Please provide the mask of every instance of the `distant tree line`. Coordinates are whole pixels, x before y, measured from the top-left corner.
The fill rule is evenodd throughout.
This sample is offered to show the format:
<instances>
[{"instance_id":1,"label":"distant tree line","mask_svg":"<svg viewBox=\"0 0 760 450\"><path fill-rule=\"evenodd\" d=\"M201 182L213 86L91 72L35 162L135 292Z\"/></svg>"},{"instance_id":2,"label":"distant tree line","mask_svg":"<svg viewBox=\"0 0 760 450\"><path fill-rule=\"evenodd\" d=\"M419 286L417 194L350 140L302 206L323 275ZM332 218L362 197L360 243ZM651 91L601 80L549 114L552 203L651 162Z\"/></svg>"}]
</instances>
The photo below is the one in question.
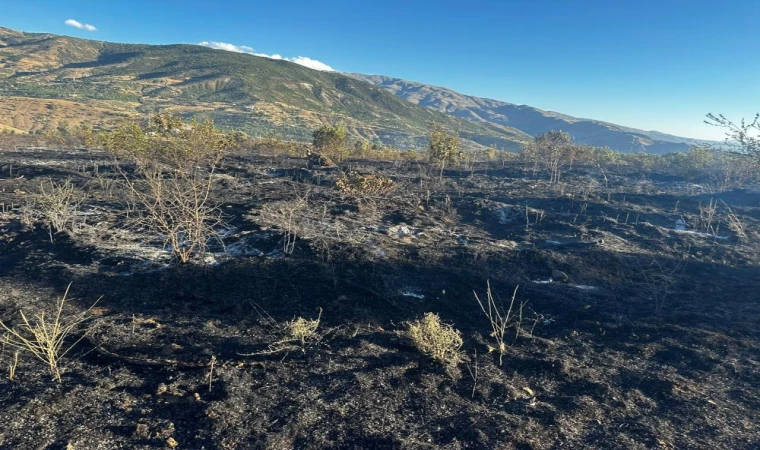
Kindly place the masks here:
<instances>
[{"instance_id":1,"label":"distant tree line","mask_svg":"<svg viewBox=\"0 0 760 450\"><path fill-rule=\"evenodd\" d=\"M590 166L624 168L641 171L658 171L682 176L690 180L707 180L718 186L736 186L760 180L760 116L756 116L750 121L733 122L722 115L709 114L706 123L725 129L728 137L724 145L694 147L685 152L678 152L661 155L642 152L632 153L621 153L605 147L595 147L576 143L568 133L555 130L538 135L530 142L524 143L519 153L492 147L463 151L459 134L438 124L431 124L427 137L428 145L424 151L400 150L361 138L350 143L350 131L344 123L323 125L312 132L311 148L340 164L350 158L366 158L397 161L410 160L428 160L442 178L447 167L473 171L478 164L495 164L504 167L507 162L514 161L521 163L536 176L543 173L551 185L561 183L564 173L578 166ZM186 135L189 128L196 133L216 127L208 120L185 124L179 118L166 114L157 114L144 126L136 122L128 122L113 131L96 130L88 121L73 125L64 120L40 133L49 145L65 148L78 148L140 146L139 142L126 142L145 133L164 135ZM239 131L223 133L215 131L238 147L266 149L300 155L305 153L302 144L275 138L251 138ZM18 139L9 137L9 133L0 133L0 138L10 142Z\"/></svg>"}]
</instances>

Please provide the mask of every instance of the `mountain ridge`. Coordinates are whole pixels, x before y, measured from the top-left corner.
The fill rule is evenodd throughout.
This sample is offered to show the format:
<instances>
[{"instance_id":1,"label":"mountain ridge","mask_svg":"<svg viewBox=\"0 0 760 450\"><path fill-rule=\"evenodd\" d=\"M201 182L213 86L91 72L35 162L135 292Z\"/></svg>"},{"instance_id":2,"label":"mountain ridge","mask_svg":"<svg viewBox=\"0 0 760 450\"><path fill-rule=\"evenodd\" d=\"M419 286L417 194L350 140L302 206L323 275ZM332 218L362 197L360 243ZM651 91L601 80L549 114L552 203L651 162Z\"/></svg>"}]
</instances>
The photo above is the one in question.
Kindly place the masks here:
<instances>
[{"instance_id":1,"label":"mountain ridge","mask_svg":"<svg viewBox=\"0 0 760 450\"><path fill-rule=\"evenodd\" d=\"M485 121L510 126L533 136L552 130L562 130L572 135L578 143L609 147L622 152L641 151L660 153L685 150L694 145L713 144L711 141L676 136L656 131L647 131L599 120L574 117L566 114L544 110L526 105L520 105L498 100L462 94L451 89L382 75L368 75L352 73L348 75L388 90L398 97L426 107L474 121Z\"/></svg>"},{"instance_id":2,"label":"mountain ridge","mask_svg":"<svg viewBox=\"0 0 760 450\"><path fill-rule=\"evenodd\" d=\"M64 121L74 125L86 121L101 126L110 126L124 119L142 117L156 110L170 111L187 117L208 115L223 127L240 129L254 135L309 141L312 130L326 123L344 122L353 137L403 148L426 146L426 133L432 123L439 123L459 133L466 148L493 146L515 150L538 134L558 128L573 135L578 143L609 147L622 152L643 151L658 153L685 150L704 141L626 127L598 120L576 118L568 115L502 101L465 95L444 87L432 86L387 76L317 71L286 61L186 44L151 45L113 43L45 33L25 33L0 26L0 129L25 132L54 128Z\"/></svg>"},{"instance_id":3,"label":"mountain ridge","mask_svg":"<svg viewBox=\"0 0 760 450\"><path fill-rule=\"evenodd\" d=\"M185 44L155 45L110 43L44 33L26 33L4 28L0 30L0 96L4 98L0 111L0 125L26 131L55 127L62 119L75 123L88 106L111 108L122 118L143 116L158 109L175 112L185 116L204 115L214 118L221 126L241 129L255 135L273 135L289 139L309 140L312 130L325 123L344 122L354 137L401 147L421 147L431 123L437 122L460 132L466 145L472 147L492 145L514 149L531 138L527 134L503 125L467 121L422 107L400 99L384 90L337 72L320 72L291 62ZM105 116L99 125L111 124L116 119Z\"/></svg>"}]
</instances>

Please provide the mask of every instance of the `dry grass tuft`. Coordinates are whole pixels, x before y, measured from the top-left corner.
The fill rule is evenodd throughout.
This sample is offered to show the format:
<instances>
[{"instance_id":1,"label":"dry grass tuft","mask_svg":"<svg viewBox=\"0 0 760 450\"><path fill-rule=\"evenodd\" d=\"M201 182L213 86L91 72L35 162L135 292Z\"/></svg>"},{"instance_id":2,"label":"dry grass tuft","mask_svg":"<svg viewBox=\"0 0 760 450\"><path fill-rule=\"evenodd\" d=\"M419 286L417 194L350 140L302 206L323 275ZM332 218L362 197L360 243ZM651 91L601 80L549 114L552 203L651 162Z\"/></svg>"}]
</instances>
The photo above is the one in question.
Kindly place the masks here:
<instances>
[{"instance_id":1,"label":"dry grass tuft","mask_svg":"<svg viewBox=\"0 0 760 450\"><path fill-rule=\"evenodd\" d=\"M496 347L488 346L489 353L496 351L499 353L499 365L501 366L503 362L503 357L507 350L507 336L509 329L513 328L515 331L515 340L519 337L522 323L524 303L520 303L515 309L515 300L518 288L516 287L511 298L508 309L506 309L497 304L491 289L490 282L487 283L487 296L485 302L480 299L477 293L473 293L481 309L488 319L492 329L490 336L496 340Z\"/></svg>"},{"instance_id":2,"label":"dry grass tuft","mask_svg":"<svg viewBox=\"0 0 760 450\"><path fill-rule=\"evenodd\" d=\"M321 315L322 311L320 309L319 316L315 319L307 319L300 317L286 323L286 329L288 334L284 342L299 342L302 349L305 353L305 349L308 343L320 340L318 329L320 325Z\"/></svg>"},{"instance_id":3,"label":"dry grass tuft","mask_svg":"<svg viewBox=\"0 0 760 450\"><path fill-rule=\"evenodd\" d=\"M722 202L727 210L726 219L728 223L729 228L736 233L739 242L747 241L748 237L744 223L740 217L724 202Z\"/></svg>"},{"instance_id":4,"label":"dry grass tuft","mask_svg":"<svg viewBox=\"0 0 760 450\"><path fill-rule=\"evenodd\" d=\"M92 318L91 312L97 301L88 309L80 313L65 317L63 311L70 286L69 284L64 295L57 303L52 317L46 315L44 311L37 313L31 321L24 312L20 311L21 322L18 326L12 327L0 320L0 327L6 331L5 343L11 347L30 354L47 365L57 381L61 383L61 376L59 366L60 360L90 332L91 328L85 328L84 332L75 342L67 344L67 338L81 329L84 324ZM15 366L12 371L15 373Z\"/></svg>"},{"instance_id":5,"label":"dry grass tuft","mask_svg":"<svg viewBox=\"0 0 760 450\"><path fill-rule=\"evenodd\" d=\"M276 340L269 345L267 350L250 354L241 354L241 356L253 356L271 354L300 350L302 353L306 353L306 349L312 346L319 344L327 334L334 330L320 330L322 309L320 308L319 313L316 319L307 319L302 317L298 317L286 322L278 322L263 310L257 310L264 323L271 331Z\"/></svg>"},{"instance_id":6,"label":"dry grass tuft","mask_svg":"<svg viewBox=\"0 0 760 450\"><path fill-rule=\"evenodd\" d=\"M455 366L462 361L463 357L460 351L463 344L461 333L452 326L447 324L442 323L440 318L436 313L429 312L421 319L406 324L407 326L406 334L420 351L447 366Z\"/></svg>"},{"instance_id":7,"label":"dry grass tuft","mask_svg":"<svg viewBox=\"0 0 760 450\"><path fill-rule=\"evenodd\" d=\"M8 366L9 372L8 377L9 381L14 381L18 365L19 360L18 359L18 355L19 355L18 351L15 351L12 359Z\"/></svg>"}]
</instances>

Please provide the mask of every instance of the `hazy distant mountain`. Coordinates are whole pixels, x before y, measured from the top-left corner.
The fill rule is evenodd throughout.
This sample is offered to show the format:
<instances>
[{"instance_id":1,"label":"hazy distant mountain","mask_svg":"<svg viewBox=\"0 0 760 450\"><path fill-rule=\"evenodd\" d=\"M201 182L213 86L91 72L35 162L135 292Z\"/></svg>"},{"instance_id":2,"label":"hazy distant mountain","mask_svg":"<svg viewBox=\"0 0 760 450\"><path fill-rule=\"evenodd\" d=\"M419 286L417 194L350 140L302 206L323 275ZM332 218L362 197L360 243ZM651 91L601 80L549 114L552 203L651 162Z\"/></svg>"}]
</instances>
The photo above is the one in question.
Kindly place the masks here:
<instances>
[{"instance_id":1,"label":"hazy distant mountain","mask_svg":"<svg viewBox=\"0 0 760 450\"><path fill-rule=\"evenodd\" d=\"M385 76L375 75L349 74L354 77L388 90L399 97L425 107L480 123L494 123L515 128L533 136L552 130L562 130L572 135L577 142L597 146L606 146L622 152L641 151L660 153L687 150L690 146L708 143L708 141L673 136L655 131L645 131L595 120L577 118L524 105L517 105L501 101L465 95L446 88L428 85Z\"/></svg>"},{"instance_id":2,"label":"hazy distant mountain","mask_svg":"<svg viewBox=\"0 0 760 450\"><path fill-rule=\"evenodd\" d=\"M352 135L401 147L426 145L426 135L431 123L436 122L458 131L468 146L489 145L514 148L531 138L523 132L498 123L468 121L401 100L385 90L340 73L316 71L291 62L191 45L143 45L110 43L49 34L26 33L0 27L0 130L26 131L53 128L63 119L74 125L86 120L96 125L110 126L127 117L142 117L158 109L173 111L186 116L210 116L223 126L239 128L252 134L309 140L312 130L324 123L343 121Z\"/></svg>"}]
</instances>

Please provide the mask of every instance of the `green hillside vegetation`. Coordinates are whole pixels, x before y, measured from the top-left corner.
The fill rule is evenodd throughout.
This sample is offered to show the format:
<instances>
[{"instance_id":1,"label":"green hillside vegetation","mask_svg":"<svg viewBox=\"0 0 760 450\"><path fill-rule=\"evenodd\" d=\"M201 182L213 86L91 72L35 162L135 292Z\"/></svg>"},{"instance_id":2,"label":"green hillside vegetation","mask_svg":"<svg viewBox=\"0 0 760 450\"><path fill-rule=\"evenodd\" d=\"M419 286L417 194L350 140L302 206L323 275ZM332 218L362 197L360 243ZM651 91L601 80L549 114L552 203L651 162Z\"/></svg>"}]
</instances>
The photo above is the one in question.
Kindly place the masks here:
<instances>
[{"instance_id":1,"label":"green hillside vegetation","mask_svg":"<svg viewBox=\"0 0 760 450\"><path fill-rule=\"evenodd\" d=\"M307 139L312 129L323 123L345 122L351 135L402 147L423 145L429 125L435 122L460 133L466 144L494 145L512 149L531 138L525 133L499 124L475 123L427 109L403 100L384 90L336 72L320 72L290 62L212 49L194 45L144 45L107 43L46 34L21 33L3 28L0 38L0 96L45 99L64 99L82 102L97 100L135 103L135 113L143 114L165 109L187 116L208 115L223 127L234 127L255 135L278 133L284 138Z\"/></svg>"}]
</instances>

